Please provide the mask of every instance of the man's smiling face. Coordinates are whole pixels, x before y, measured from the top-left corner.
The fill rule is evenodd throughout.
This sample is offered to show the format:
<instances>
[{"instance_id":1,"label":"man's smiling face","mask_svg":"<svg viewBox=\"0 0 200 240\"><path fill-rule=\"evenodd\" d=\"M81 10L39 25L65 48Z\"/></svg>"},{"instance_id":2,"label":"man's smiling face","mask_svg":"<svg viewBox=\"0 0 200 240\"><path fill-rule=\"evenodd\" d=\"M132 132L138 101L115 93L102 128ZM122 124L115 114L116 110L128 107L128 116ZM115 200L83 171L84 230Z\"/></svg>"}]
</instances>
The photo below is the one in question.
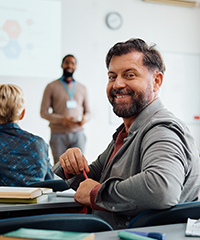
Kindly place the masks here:
<instances>
[{"instance_id":1,"label":"man's smiling face","mask_svg":"<svg viewBox=\"0 0 200 240\"><path fill-rule=\"evenodd\" d=\"M113 110L117 116L124 118L129 118L136 115L154 99L153 87L154 71L147 70L149 69L143 65L143 53L135 51L119 56L113 56L110 62L108 71L108 75L109 81L107 85L107 95L109 100L113 107Z\"/></svg>"}]
</instances>

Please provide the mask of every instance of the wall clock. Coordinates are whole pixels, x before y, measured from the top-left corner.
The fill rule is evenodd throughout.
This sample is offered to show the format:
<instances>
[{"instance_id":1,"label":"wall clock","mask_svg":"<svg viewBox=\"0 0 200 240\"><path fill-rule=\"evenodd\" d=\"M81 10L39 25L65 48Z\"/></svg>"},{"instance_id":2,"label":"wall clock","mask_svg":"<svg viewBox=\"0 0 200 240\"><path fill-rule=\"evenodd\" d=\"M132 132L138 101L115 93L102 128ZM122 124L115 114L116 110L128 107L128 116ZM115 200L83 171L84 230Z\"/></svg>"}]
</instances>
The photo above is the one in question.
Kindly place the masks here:
<instances>
[{"instance_id":1,"label":"wall clock","mask_svg":"<svg viewBox=\"0 0 200 240\"><path fill-rule=\"evenodd\" d=\"M119 29L122 25L122 18L120 14L116 12L111 12L107 14L106 19L106 23L109 28L113 30Z\"/></svg>"}]
</instances>

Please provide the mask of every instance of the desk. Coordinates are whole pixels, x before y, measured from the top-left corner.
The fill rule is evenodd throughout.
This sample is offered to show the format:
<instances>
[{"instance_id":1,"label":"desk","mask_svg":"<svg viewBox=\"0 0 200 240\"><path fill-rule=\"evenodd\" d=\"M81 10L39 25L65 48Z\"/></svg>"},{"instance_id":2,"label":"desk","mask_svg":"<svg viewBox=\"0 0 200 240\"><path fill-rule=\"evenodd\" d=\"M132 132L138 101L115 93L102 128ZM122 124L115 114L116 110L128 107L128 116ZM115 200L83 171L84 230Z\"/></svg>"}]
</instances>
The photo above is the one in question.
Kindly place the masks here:
<instances>
[{"instance_id":1,"label":"desk","mask_svg":"<svg viewBox=\"0 0 200 240\"><path fill-rule=\"evenodd\" d=\"M78 212L81 208L82 210L82 206L75 202L73 197L58 197L57 198L56 193L53 193L48 195L48 200L40 203L34 204L0 204L0 217L1 219L6 218L24 216L39 215L43 214L58 213L69 213Z\"/></svg>"},{"instance_id":2,"label":"desk","mask_svg":"<svg viewBox=\"0 0 200 240\"><path fill-rule=\"evenodd\" d=\"M157 232L166 233L166 240L200 240L200 238L198 237L185 237L185 235L186 223L182 223L180 224L176 224L157 226L150 227L136 228L130 230L149 232ZM116 229L115 231L111 231L98 233L95 233L95 240L100 240L104 239L109 240L117 240L121 239L118 236L118 232Z\"/></svg>"}]
</instances>

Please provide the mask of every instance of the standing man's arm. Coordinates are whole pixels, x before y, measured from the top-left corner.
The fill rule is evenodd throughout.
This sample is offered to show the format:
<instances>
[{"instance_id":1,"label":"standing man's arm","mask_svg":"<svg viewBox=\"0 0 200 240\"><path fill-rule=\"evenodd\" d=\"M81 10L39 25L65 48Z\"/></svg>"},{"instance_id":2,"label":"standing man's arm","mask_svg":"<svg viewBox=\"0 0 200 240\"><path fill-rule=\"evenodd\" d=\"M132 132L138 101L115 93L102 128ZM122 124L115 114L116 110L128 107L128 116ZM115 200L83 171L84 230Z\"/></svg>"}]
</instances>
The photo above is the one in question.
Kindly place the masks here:
<instances>
[{"instance_id":1,"label":"standing man's arm","mask_svg":"<svg viewBox=\"0 0 200 240\"><path fill-rule=\"evenodd\" d=\"M49 114L49 110L52 106L53 90L50 84L48 84L44 91L42 100L41 104L40 113L41 117L47 120L51 123L61 123L62 121L63 116L59 114L53 113L54 112L50 113Z\"/></svg>"},{"instance_id":2,"label":"standing man's arm","mask_svg":"<svg viewBox=\"0 0 200 240\"><path fill-rule=\"evenodd\" d=\"M43 97L41 105L40 112L41 117L47 120L51 123L56 124L61 124L65 126L69 127L69 128L74 126L74 122L72 118L70 117L64 117L63 115L52 112L53 113L49 113L49 109L52 107L53 103L53 89L51 85L49 84L48 84L44 91Z\"/></svg>"}]
</instances>

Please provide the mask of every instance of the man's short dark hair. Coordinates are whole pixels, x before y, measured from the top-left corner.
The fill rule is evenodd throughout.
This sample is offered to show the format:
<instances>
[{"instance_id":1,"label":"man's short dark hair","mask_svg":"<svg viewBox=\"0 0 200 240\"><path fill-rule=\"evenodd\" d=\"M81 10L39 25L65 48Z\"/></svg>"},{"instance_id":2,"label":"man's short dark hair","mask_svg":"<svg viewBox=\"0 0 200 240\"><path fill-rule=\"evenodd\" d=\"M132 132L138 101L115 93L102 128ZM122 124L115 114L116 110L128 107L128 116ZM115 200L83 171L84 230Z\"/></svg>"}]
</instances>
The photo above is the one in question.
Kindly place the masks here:
<instances>
[{"instance_id":1,"label":"man's short dark hair","mask_svg":"<svg viewBox=\"0 0 200 240\"><path fill-rule=\"evenodd\" d=\"M64 56L62 60L62 65L64 61L67 57L73 57L76 61L77 64L77 61L74 55L70 54L69 54L65 56Z\"/></svg>"},{"instance_id":2,"label":"man's short dark hair","mask_svg":"<svg viewBox=\"0 0 200 240\"><path fill-rule=\"evenodd\" d=\"M155 49L155 44L148 46L146 42L144 40L137 38L132 38L128 40L129 41L116 43L109 51L106 57L106 65L108 69L111 60L113 56L120 56L135 51L142 52L144 56L143 57L143 65L147 67L149 70L153 70L157 69L164 74L165 70L166 70L164 62L161 55L159 51Z\"/></svg>"}]
</instances>

